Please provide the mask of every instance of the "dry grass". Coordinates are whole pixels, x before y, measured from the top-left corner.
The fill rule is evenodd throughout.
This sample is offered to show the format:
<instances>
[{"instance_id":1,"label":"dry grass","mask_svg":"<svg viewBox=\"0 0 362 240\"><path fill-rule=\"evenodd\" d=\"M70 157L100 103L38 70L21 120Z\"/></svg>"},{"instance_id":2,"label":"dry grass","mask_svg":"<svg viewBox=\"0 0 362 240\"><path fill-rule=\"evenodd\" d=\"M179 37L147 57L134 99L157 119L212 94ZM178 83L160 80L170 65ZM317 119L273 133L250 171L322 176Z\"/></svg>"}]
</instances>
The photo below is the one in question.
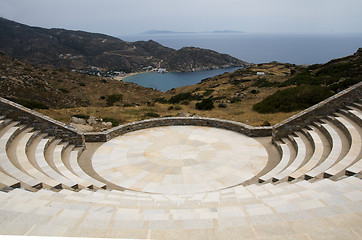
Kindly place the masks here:
<instances>
[{"instance_id":1,"label":"dry grass","mask_svg":"<svg viewBox=\"0 0 362 240\"><path fill-rule=\"evenodd\" d=\"M109 117L117 119L121 121L121 123L128 123L145 119L148 119L143 115L148 112L158 113L162 117L173 116L177 116L181 111L184 112L197 115L204 117L218 118L240 122L253 126L261 126L266 120L273 125L295 114L297 112L288 113L266 114L260 114L251 110L252 105L247 101L231 104L226 108L220 108L216 107L210 111L202 111L195 108L195 102L192 102L188 105L179 105L183 109L179 110L172 109L168 110L169 106L174 106L169 104L162 104L156 103L154 107L144 106L124 108L122 107L109 107L105 108L99 107L87 107L67 109L38 110L43 114L62 122L69 124L71 116L78 114L84 114L94 116L97 118L102 118Z\"/></svg>"},{"instance_id":2,"label":"dry grass","mask_svg":"<svg viewBox=\"0 0 362 240\"><path fill-rule=\"evenodd\" d=\"M254 65L248 69L248 71L241 72L233 76L229 74L224 74L204 81L198 84L183 87L168 91L161 95L167 99L176 94L183 92L191 92L194 94L204 95L209 88L213 90L210 95L203 97L212 97L215 99L214 104L215 108L209 111L203 111L196 109L195 105L197 101L192 101L187 105L177 105L179 109L175 108L176 105L169 104L153 103L149 104L141 103L140 106L126 107L119 106L109 107L97 107L99 106L64 109L41 110L40 112L64 123L69 123L72 115L77 114L84 114L94 116L98 118L110 117L120 120L122 124L146 119L145 113L149 112L158 113L160 117L171 116L178 116L180 112L207 117L217 118L236 121L255 126L259 126L266 122L268 122L273 125L295 114L297 112L269 114L261 114L251 110L254 104L259 102L267 96L275 92L280 88L272 87L266 87L260 88L252 84L261 77L270 82L281 82L286 80L290 75L290 67L284 64L274 63L267 63L269 64ZM241 94L243 98L238 102L231 103L230 99ZM265 72L265 76L255 76L258 71ZM218 103L225 103L228 107L222 108L218 107ZM250 93L253 90L257 90L257 94ZM235 85L235 79L240 82ZM134 91L131 95L137 95ZM174 106L173 110L168 108ZM148 102L153 102L151 98Z\"/></svg>"}]
</instances>

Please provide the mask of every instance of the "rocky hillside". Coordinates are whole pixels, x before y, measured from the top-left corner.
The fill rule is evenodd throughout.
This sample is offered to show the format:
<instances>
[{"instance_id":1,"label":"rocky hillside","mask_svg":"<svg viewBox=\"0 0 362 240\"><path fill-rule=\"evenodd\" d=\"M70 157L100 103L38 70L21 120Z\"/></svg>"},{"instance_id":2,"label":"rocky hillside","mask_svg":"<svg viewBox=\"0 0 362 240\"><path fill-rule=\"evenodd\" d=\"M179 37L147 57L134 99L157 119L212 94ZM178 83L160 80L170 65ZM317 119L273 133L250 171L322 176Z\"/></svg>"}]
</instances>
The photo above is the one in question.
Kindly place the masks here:
<instances>
[{"instance_id":1,"label":"rocky hillside","mask_svg":"<svg viewBox=\"0 0 362 240\"><path fill-rule=\"evenodd\" d=\"M64 70L42 67L36 67L26 64L21 61L12 58L0 51L0 96L13 100L28 107L39 108L63 108L96 106L103 107L113 105L117 105L121 106L128 105L136 105L145 104L148 100L161 95L161 92L149 88L145 88L135 84L115 80L108 78L95 77Z\"/></svg>"},{"instance_id":2,"label":"rocky hillside","mask_svg":"<svg viewBox=\"0 0 362 240\"><path fill-rule=\"evenodd\" d=\"M155 68L165 68L170 71L191 71L236 66L244 66L245 62L225 54L220 54L210 50L195 48L184 48L177 50L165 47L158 43L153 41L126 42L114 37L105 35L80 31L71 31L63 29L48 29L36 27L32 27L2 18L0 18L0 50L15 58L25 61L33 65L49 66L58 68L73 69L87 69L92 67L96 67L102 70L114 70L128 72L137 72L146 67L151 66Z\"/></svg>"}]
</instances>

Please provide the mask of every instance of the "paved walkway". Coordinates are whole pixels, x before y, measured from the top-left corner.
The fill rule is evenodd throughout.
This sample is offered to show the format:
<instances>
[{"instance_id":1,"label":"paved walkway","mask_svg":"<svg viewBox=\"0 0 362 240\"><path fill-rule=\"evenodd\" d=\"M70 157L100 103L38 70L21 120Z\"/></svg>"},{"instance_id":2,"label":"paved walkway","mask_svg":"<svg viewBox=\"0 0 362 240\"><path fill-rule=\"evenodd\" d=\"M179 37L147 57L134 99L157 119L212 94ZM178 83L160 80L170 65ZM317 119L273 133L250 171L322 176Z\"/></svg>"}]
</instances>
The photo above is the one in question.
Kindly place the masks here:
<instances>
[{"instance_id":1,"label":"paved walkway","mask_svg":"<svg viewBox=\"0 0 362 240\"><path fill-rule=\"evenodd\" d=\"M95 170L101 177L118 186L137 191L168 194L190 194L217 190L227 188L241 183L251 178L260 172L267 165L268 157L266 149L257 141L244 135L231 131L213 128L189 126L169 126L142 130L126 134L113 139L100 147L93 156L92 163Z\"/></svg>"}]
</instances>

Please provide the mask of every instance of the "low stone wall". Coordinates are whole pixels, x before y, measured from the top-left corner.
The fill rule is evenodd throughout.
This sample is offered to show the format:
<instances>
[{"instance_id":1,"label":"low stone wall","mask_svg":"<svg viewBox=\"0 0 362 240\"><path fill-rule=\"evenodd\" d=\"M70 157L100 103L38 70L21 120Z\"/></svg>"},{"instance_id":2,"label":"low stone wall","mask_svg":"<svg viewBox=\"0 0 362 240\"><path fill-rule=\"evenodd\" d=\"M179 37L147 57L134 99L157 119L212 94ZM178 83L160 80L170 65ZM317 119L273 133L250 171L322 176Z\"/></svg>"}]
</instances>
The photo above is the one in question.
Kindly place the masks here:
<instances>
[{"instance_id":1,"label":"low stone wall","mask_svg":"<svg viewBox=\"0 0 362 240\"><path fill-rule=\"evenodd\" d=\"M273 131L272 135L274 141L278 141L282 138L286 137L294 132L299 130L311 124L319 119L321 119L344 107L360 100L362 95L362 82L357 84L334 95L327 99L297 114L285 120L280 123L273 126Z\"/></svg>"},{"instance_id":2,"label":"low stone wall","mask_svg":"<svg viewBox=\"0 0 362 240\"><path fill-rule=\"evenodd\" d=\"M17 104L0 97L0 115L13 120L21 122L51 136L54 136L77 146L84 146L84 142L106 142L116 137L126 133L143 129L165 126L187 126L187 125L219 128L233 131L241 133L251 137L256 137L273 136L273 142L278 141L316 121L329 115L345 106L361 100L362 81L361 82L293 116L282 122L271 127L254 127L237 122L211 118L200 118L176 117L145 120L127 124L116 127L104 132L88 133L82 133L70 126L55 120Z\"/></svg>"},{"instance_id":3,"label":"low stone wall","mask_svg":"<svg viewBox=\"0 0 362 240\"><path fill-rule=\"evenodd\" d=\"M251 137L259 137L270 136L272 132L272 127L252 127L248 125L237 122L211 118L199 118L177 117L173 117L169 118L161 118L155 119L145 120L124 125L114 128L104 132L92 133L84 133L86 143L87 142L105 142L110 140L115 137L122 135L126 133L143 129L166 126L185 126L189 125L196 126L201 126L219 128L233 131L241 133Z\"/></svg>"},{"instance_id":4,"label":"low stone wall","mask_svg":"<svg viewBox=\"0 0 362 240\"><path fill-rule=\"evenodd\" d=\"M84 146L84 138L83 134L79 132L74 128L51 118L43 115L35 111L33 111L20 105L6 99L0 97L0 115L13 120L18 121L25 125L32 127L36 130L40 130L41 132L46 133L50 136L54 136L77 146Z\"/></svg>"}]
</instances>

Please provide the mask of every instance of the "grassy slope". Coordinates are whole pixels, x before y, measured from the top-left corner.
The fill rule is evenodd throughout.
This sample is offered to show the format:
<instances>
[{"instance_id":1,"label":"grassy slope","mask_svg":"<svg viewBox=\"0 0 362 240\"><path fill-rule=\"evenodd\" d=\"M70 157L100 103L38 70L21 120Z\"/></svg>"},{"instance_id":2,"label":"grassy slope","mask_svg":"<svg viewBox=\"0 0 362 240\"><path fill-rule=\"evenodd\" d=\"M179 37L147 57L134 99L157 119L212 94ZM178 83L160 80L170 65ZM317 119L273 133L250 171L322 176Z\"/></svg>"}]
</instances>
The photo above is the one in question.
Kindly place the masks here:
<instances>
[{"instance_id":1,"label":"grassy slope","mask_svg":"<svg viewBox=\"0 0 362 240\"><path fill-rule=\"evenodd\" d=\"M271 82L284 82L290 75L290 70L295 67L288 65L276 63L271 63L260 65L254 65L246 69L235 72L234 75L226 74L207 79L198 84L179 88L169 91L160 96L167 99L179 93L186 92L191 92L195 95L204 95L207 91L212 93L203 98L213 97L215 108L209 111L196 110L195 104L200 100L191 100L188 105L179 104L163 104L149 100L151 104L144 104L134 107L111 107L107 108L101 107L92 107L68 109L46 110L41 110L41 112L58 120L68 123L71 115L78 113L100 117L110 117L118 119L123 123L126 123L135 121L145 119L145 113L150 112L158 113L161 116L177 116L181 112L207 117L226 119L245 123L256 126L261 125L266 121L274 124L291 116L297 112L286 113L266 114L260 114L252 110L252 106L267 96L275 92L278 88L252 86L256 80L265 79ZM240 94L244 96L239 102L229 103L234 99ZM265 76L256 76L257 71L265 71ZM227 108L219 108L218 104L222 102L226 104ZM253 90L258 90L257 94L250 93ZM169 109L170 105L175 108Z\"/></svg>"}]
</instances>

